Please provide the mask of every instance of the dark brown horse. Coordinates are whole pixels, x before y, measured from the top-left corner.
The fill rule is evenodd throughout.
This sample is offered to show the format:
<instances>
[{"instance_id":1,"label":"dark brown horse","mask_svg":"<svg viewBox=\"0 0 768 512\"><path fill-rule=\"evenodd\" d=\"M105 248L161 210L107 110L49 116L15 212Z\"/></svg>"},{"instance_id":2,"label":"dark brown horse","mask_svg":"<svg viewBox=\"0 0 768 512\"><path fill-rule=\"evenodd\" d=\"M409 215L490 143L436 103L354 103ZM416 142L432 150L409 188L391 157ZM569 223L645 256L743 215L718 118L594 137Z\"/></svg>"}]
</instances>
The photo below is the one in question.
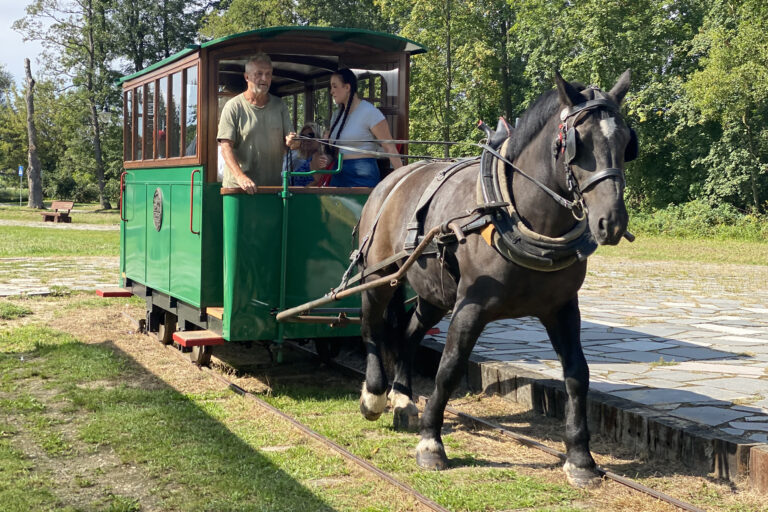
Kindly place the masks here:
<instances>
[{"instance_id":1,"label":"dark brown horse","mask_svg":"<svg viewBox=\"0 0 768 512\"><path fill-rule=\"evenodd\" d=\"M407 281L418 296L415 308L405 312L403 285L379 287L363 293L362 334L367 350L367 370L361 398L361 411L367 419L377 419L386 407L388 396L394 408L396 426L419 426L421 439L417 447L417 463L427 469L444 469L448 462L441 438L445 405L467 368L467 361L479 335L490 321L534 315L543 323L561 362L568 396L566 426L567 461L563 467L570 482L578 487L593 483L598 476L590 453L586 411L589 370L581 348L578 294L586 273L586 261L577 260L562 269L550 271L534 270L509 261L477 231L469 231L464 244L448 244L437 254L423 256L407 271ZM624 185L623 166L636 150L636 138L619 113L619 106L630 86L628 69L609 92L566 82L556 73L557 88L539 98L520 120L503 151L516 170L507 165L507 187L516 210L526 228L550 240L562 236L576 225L575 217L587 213L588 228L597 244L617 244L626 232L628 218L623 199ZM403 249L407 226L425 189L448 164L434 162L403 167L378 184L363 209L359 233L367 233L376 222L376 229L361 252L364 266L370 268ZM419 423L417 410L412 401L411 371L415 350L425 333L450 311L452 316L433 391ZM442 183L425 210L424 231L477 208L479 164L473 162ZM381 356L384 346L395 354L395 374L391 394L387 395L388 382ZM583 197L582 210L573 211L557 203L545 187L569 200ZM368 276L368 281L392 272L401 263L395 263ZM566 152L562 124L573 128ZM569 161L573 183L569 186L563 160ZM540 184L520 174L520 169Z\"/></svg>"}]
</instances>

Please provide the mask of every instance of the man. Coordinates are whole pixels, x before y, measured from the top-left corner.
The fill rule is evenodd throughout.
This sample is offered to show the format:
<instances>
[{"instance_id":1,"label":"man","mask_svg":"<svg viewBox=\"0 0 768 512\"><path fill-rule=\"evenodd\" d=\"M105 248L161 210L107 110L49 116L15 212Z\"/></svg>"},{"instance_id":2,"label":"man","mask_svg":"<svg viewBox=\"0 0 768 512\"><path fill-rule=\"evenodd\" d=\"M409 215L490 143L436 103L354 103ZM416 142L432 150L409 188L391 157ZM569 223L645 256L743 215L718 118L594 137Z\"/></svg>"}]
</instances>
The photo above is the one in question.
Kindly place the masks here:
<instances>
[{"instance_id":1,"label":"man","mask_svg":"<svg viewBox=\"0 0 768 512\"><path fill-rule=\"evenodd\" d=\"M259 53L247 61L244 74L247 85L246 91L228 101L222 111L219 122L217 138L225 166L222 186L226 188L240 187L250 194L255 193L257 185L280 185L282 160L287 145L291 143L295 133L291 131L292 126L287 108L279 98L269 94L273 69L271 59L265 53Z\"/></svg>"}]
</instances>

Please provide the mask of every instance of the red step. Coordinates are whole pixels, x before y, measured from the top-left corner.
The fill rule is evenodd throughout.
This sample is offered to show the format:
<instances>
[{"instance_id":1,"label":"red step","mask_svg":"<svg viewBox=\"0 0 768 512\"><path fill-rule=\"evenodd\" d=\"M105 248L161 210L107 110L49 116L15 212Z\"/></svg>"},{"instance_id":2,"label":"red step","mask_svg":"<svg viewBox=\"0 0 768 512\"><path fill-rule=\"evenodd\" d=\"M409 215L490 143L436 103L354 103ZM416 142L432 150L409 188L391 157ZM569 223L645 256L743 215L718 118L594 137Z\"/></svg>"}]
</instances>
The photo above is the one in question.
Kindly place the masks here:
<instances>
[{"instance_id":1,"label":"red step","mask_svg":"<svg viewBox=\"0 0 768 512\"><path fill-rule=\"evenodd\" d=\"M438 334L441 332L439 328L435 327L430 329L426 332L426 335L433 335Z\"/></svg>"},{"instance_id":2,"label":"red step","mask_svg":"<svg viewBox=\"0 0 768 512\"><path fill-rule=\"evenodd\" d=\"M100 289L96 289L96 294L101 297L107 298L122 297L131 297L133 294L130 289L124 288L104 288Z\"/></svg>"},{"instance_id":3,"label":"red step","mask_svg":"<svg viewBox=\"0 0 768 512\"><path fill-rule=\"evenodd\" d=\"M191 331L176 331L173 335L173 340L180 345L185 347L216 345L222 345L226 343L226 341L221 335L209 330L195 330Z\"/></svg>"}]
</instances>

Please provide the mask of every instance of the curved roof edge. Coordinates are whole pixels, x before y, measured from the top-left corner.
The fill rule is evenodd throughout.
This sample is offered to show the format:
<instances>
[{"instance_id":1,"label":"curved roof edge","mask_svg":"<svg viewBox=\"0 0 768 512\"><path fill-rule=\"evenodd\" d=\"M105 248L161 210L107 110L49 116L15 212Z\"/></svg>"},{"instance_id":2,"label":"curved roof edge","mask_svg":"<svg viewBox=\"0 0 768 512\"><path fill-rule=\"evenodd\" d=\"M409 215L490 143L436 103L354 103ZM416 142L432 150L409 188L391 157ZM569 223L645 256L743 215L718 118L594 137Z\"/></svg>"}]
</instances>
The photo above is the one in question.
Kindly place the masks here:
<instances>
[{"instance_id":1,"label":"curved roof edge","mask_svg":"<svg viewBox=\"0 0 768 512\"><path fill-rule=\"evenodd\" d=\"M325 35L329 40L339 43L350 41L369 46L385 51L393 51L406 52L413 55L424 53L428 50L423 46L416 42L400 36L364 29L332 27L304 26L279 26L252 30L219 38L199 44L189 45L184 49L148 67L119 79L117 84L122 84L128 81L141 76L201 49L217 45L226 41L246 36L258 35L268 39L291 32L316 34L321 36Z\"/></svg>"},{"instance_id":2,"label":"curved roof edge","mask_svg":"<svg viewBox=\"0 0 768 512\"><path fill-rule=\"evenodd\" d=\"M266 39L292 32L313 33L320 35L327 35L330 40L336 42L342 42L359 39L359 43L386 51L400 51L415 54L425 53L428 49L416 42L400 36L365 29L334 27L304 26L281 26L257 29L227 36L212 40L201 44L202 49L236 38L253 35L259 35Z\"/></svg>"},{"instance_id":3,"label":"curved roof edge","mask_svg":"<svg viewBox=\"0 0 768 512\"><path fill-rule=\"evenodd\" d=\"M184 49L154 64L132 74L123 77L118 80L118 84L122 84L125 82L150 72L172 62L197 51L200 49L200 45L195 44L193 45L189 45Z\"/></svg>"}]
</instances>

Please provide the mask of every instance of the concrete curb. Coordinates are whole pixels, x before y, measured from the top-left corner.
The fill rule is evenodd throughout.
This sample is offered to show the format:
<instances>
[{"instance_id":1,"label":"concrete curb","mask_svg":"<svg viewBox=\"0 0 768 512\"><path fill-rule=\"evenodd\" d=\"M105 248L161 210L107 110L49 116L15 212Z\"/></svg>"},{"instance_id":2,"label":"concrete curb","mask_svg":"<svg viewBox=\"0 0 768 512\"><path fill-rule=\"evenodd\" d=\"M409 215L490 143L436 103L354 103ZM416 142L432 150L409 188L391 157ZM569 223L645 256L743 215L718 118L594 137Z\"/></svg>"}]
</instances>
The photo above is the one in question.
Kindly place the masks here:
<instances>
[{"instance_id":1,"label":"concrete curb","mask_svg":"<svg viewBox=\"0 0 768 512\"><path fill-rule=\"evenodd\" d=\"M597 391L590 391L588 397L588 415L590 431L601 435L633 451L638 457L664 461L677 461L697 472L714 473L715 477L732 481L741 480L749 475L750 483L755 490L768 493L768 445L713 431L702 424L671 416L638 403ZM501 363L473 354L470 359L466 377L468 386L472 391L495 395L524 405L541 414L564 420L567 397L563 382L539 375L508 362ZM420 360L431 372L437 369L444 344L426 338L422 343Z\"/></svg>"}]
</instances>

